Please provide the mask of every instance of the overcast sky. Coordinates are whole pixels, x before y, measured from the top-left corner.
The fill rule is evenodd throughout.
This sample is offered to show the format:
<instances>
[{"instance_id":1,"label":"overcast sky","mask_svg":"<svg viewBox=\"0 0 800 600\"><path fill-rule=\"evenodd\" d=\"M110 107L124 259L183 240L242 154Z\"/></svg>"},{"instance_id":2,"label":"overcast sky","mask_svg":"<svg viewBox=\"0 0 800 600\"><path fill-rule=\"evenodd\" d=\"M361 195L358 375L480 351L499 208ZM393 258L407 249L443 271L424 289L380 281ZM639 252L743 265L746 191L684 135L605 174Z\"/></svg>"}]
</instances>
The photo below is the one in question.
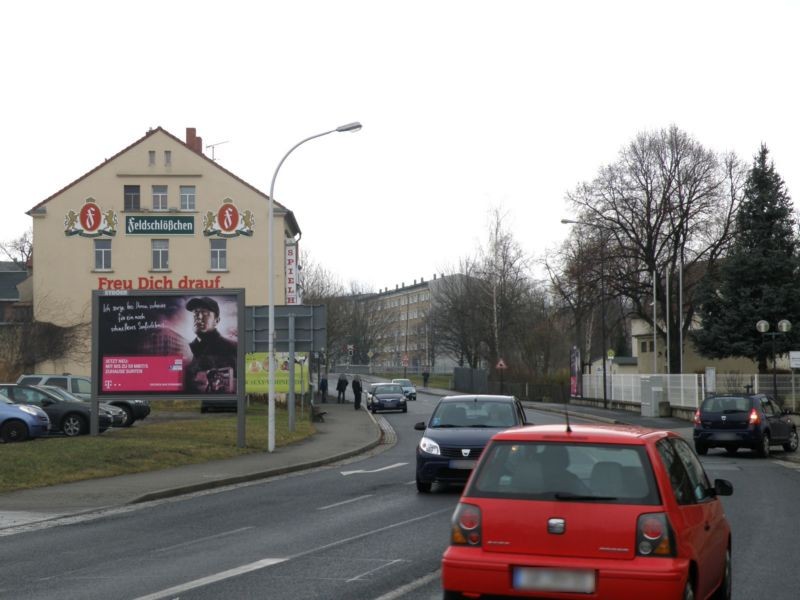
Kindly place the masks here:
<instances>
[{"instance_id":1,"label":"overcast sky","mask_svg":"<svg viewBox=\"0 0 800 600\"><path fill-rule=\"evenodd\" d=\"M2 132L0 147L4 192L0 240L16 238L31 226L24 212L159 125L183 140L186 127L194 127L221 165L266 193L280 158L301 139L351 121L362 121L361 132L332 135L304 144L284 164L276 181L275 198L294 211L303 233L301 246L345 284L354 281L374 290L443 272L486 242L490 210L501 208L515 237L534 259L555 246L567 235L565 193L595 176L637 133L676 125L711 150L735 152L748 163L764 141L791 194L800 194L798 55L800 3L787 1L543 1L329 0L237 1L46 2L31 0L4 4L0 21L0 51L3 57Z\"/></svg>"}]
</instances>

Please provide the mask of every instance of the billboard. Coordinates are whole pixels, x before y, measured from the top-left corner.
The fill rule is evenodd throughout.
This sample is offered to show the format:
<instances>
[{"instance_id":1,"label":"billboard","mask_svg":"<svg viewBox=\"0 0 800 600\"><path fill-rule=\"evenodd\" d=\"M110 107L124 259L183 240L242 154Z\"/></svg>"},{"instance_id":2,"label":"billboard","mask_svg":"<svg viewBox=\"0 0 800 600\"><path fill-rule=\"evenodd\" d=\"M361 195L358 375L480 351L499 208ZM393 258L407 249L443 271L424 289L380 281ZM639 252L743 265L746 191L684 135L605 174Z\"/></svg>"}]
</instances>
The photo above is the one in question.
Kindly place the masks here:
<instances>
[{"instance_id":1,"label":"billboard","mask_svg":"<svg viewBox=\"0 0 800 600\"><path fill-rule=\"evenodd\" d=\"M184 291L168 291L150 292L137 290L123 293L94 291L93 296L94 333L93 356L93 385L98 396L135 395L151 395L171 397L200 396L237 397L244 365L243 321L244 317L244 290L215 290Z\"/></svg>"},{"instance_id":2,"label":"billboard","mask_svg":"<svg viewBox=\"0 0 800 600\"><path fill-rule=\"evenodd\" d=\"M268 352L246 353L246 369L245 391L249 394L268 394L268 386L269 368L267 358ZM274 369L275 389L276 393L287 393L289 389L289 353L276 352ZM303 387L308 387L309 381L309 372L308 353L295 353L295 393L303 393Z\"/></svg>"}]
</instances>

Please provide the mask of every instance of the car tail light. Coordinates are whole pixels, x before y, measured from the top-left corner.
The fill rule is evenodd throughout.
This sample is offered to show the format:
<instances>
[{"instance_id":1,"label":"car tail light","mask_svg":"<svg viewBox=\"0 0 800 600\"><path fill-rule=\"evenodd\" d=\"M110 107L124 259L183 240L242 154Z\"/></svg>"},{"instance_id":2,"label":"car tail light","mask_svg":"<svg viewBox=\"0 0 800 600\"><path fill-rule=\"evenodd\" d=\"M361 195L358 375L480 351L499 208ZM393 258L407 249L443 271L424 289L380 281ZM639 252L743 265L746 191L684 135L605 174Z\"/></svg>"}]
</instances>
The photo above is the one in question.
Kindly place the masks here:
<instances>
[{"instance_id":1,"label":"car tail light","mask_svg":"<svg viewBox=\"0 0 800 600\"><path fill-rule=\"evenodd\" d=\"M481 512L479 507L469 504L459 503L453 515L452 520L451 543L455 545L461 545L478 546L481 542Z\"/></svg>"},{"instance_id":2,"label":"car tail light","mask_svg":"<svg viewBox=\"0 0 800 600\"><path fill-rule=\"evenodd\" d=\"M749 424L752 425L758 425L761 423L761 419L759 414L757 410L753 407L750 412L749 419Z\"/></svg>"},{"instance_id":3,"label":"car tail light","mask_svg":"<svg viewBox=\"0 0 800 600\"><path fill-rule=\"evenodd\" d=\"M701 423L701 414L699 409L695 411L693 419L693 423L696 425L700 425Z\"/></svg>"},{"instance_id":4,"label":"car tail light","mask_svg":"<svg viewBox=\"0 0 800 600\"><path fill-rule=\"evenodd\" d=\"M656 556L661 557L670 556L675 556L675 548L672 531L666 516L664 513L647 513L639 516L637 526L637 540L636 553L640 556Z\"/></svg>"}]
</instances>

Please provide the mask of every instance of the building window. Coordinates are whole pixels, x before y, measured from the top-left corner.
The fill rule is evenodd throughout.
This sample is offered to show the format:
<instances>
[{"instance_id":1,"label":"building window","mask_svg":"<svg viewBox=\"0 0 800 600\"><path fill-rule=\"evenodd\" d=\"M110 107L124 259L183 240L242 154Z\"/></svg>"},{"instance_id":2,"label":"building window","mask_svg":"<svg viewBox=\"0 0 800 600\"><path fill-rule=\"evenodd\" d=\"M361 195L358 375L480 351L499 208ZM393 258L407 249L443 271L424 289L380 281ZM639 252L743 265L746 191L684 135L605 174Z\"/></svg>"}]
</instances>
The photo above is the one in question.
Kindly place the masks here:
<instances>
[{"instance_id":1,"label":"building window","mask_svg":"<svg viewBox=\"0 0 800 600\"><path fill-rule=\"evenodd\" d=\"M152 185L152 192L153 210L168 210L168 186L164 185Z\"/></svg>"},{"instance_id":2,"label":"building window","mask_svg":"<svg viewBox=\"0 0 800 600\"><path fill-rule=\"evenodd\" d=\"M171 151L167 150L164 152L165 160L165 166L169 167L170 165L171 167Z\"/></svg>"},{"instance_id":3,"label":"building window","mask_svg":"<svg viewBox=\"0 0 800 600\"><path fill-rule=\"evenodd\" d=\"M152 270L169 270L169 240L152 240Z\"/></svg>"},{"instance_id":4,"label":"building window","mask_svg":"<svg viewBox=\"0 0 800 600\"><path fill-rule=\"evenodd\" d=\"M195 199L196 197L195 186L180 186L180 210L195 210Z\"/></svg>"},{"instance_id":5,"label":"building window","mask_svg":"<svg viewBox=\"0 0 800 600\"><path fill-rule=\"evenodd\" d=\"M136 185L124 185L124 210L129 211L136 211L140 210L140 186Z\"/></svg>"},{"instance_id":6,"label":"building window","mask_svg":"<svg viewBox=\"0 0 800 600\"><path fill-rule=\"evenodd\" d=\"M149 166L153 166L155 165L156 157L156 152L153 150L149 151L148 152L148 162Z\"/></svg>"},{"instance_id":7,"label":"building window","mask_svg":"<svg viewBox=\"0 0 800 600\"><path fill-rule=\"evenodd\" d=\"M223 239L210 239L211 259L211 270L227 270L227 251L226 244L227 240Z\"/></svg>"},{"instance_id":8,"label":"building window","mask_svg":"<svg viewBox=\"0 0 800 600\"><path fill-rule=\"evenodd\" d=\"M94 266L95 270L111 270L111 240L105 239L96 239L94 242Z\"/></svg>"}]
</instances>

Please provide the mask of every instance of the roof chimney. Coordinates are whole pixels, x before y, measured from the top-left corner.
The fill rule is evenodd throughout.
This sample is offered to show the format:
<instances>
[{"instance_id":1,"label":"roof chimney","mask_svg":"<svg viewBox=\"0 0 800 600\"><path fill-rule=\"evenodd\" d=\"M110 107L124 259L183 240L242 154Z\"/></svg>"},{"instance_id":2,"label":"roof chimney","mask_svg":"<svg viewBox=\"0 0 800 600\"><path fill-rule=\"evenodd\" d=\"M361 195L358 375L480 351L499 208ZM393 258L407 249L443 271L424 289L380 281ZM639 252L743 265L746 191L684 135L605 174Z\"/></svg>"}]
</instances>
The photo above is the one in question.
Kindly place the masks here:
<instances>
[{"instance_id":1,"label":"roof chimney","mask_svg":"<svg viewBox=\"0 0 800 600\"><path fill-rule=\"evenodd\" d=\"M203 145L202 144L202 138L196 136L196 128L190 128L186 127L186 144L189 148L197 153L202 154Z\"/></svg>"}]
</instances>

